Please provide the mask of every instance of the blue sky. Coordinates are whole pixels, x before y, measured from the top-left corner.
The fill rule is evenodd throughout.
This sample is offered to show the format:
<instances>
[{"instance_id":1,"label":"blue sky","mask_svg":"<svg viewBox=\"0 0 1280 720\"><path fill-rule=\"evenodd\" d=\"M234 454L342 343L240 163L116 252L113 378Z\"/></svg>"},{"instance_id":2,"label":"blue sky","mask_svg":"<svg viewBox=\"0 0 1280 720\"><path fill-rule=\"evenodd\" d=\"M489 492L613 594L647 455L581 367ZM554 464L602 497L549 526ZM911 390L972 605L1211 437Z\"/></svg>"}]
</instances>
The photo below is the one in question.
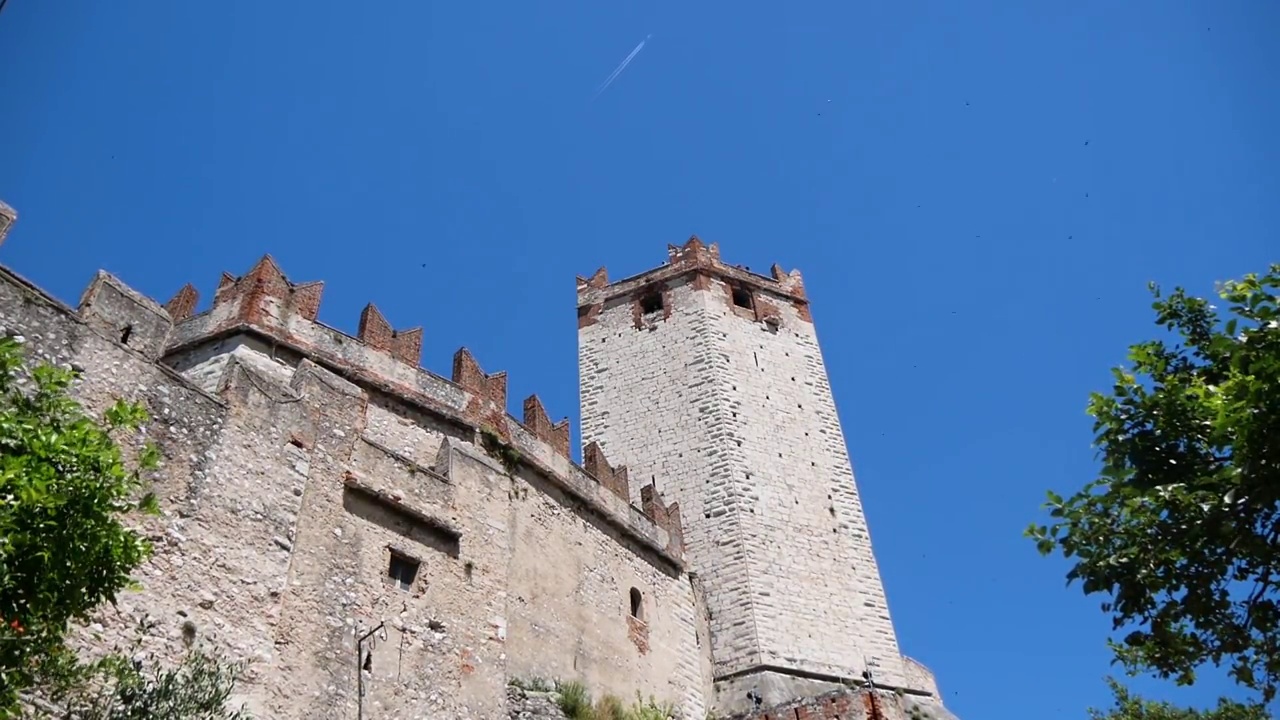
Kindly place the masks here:
<instances>
[{"instance_id":1,"label":"blue sky","mask_svg":"<svg viewBox=\"0 0 1280 720\"><path fill-rule=\"evenodd\" d=\"M1045 489L1074 490L1095 471L1085 400L1132 343L1153 334L1146 281L1210 291L1213 283L1278 261L1280 92L1275 83L1280 5L1270 1L984 2L619 3L572 0L515 3L298 1L190 3L11 0L0 17L0 196L21 213L0 260L72 303L99 266L163 301L188 280L208 299L222 270L241 273L270 251L294 281L327 280L321 320L354 333L363 304L373 300L397 327L425 325L424 365L444 374L458 345L471 347L487 370L508 370L514 402L537 391L553 415L577 418L574 277L606 264L615 278L650 268L693 232L720 244L726 261L763 269L773 262L803 270L903 649L935 669L949 705L964 719L1084 718L1086 706L1106 703L1107 623L1095 600L1063 587L1064 564L1040 558L1021 532L1035 518ZM1210 678L1190 691L1139 681L1151 695L1200 704L1231 688ZM594 88L650 32L649 43L605 94L592 101Z\"/></svg>"}]
</instances>

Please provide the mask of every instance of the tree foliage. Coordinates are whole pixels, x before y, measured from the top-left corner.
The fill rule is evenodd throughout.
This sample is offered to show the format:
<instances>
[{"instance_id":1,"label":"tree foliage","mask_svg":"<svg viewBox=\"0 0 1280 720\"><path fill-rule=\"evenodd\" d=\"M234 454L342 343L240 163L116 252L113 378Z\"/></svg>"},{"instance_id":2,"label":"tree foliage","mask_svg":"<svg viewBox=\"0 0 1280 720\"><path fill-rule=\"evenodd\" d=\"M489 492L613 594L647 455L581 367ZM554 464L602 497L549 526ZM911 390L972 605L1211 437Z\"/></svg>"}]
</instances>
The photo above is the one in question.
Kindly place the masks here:
<instances>
[{"instance_id":1,"label":"tree foliage","mask_svg":"<svg viewBox=\"0 0 1280 720\"><path fill-rule=\"evenodd\" d=\"M1264 707L1257 704L1245 704L1221 698L1216 707L1204 710L1178 708L1169 703L1144 700L1130 692L1113 679L1107 679L1115 698L1113 707L1105 711L1090 709L1090 720L1272 720Z\"/></svg>"},{"instance_id":2,"label":"tree foliage","mask_svg":"<svg viewBox=\"0 0 1280 720\"><path fill-rule=\"evenodd\" d=\"M1228 666L1235 681L1271 700L1280 684L1280 414L1280 265L1272 265L1266 274L1223 283L1218 290L1227 312L1178 288L1166 297L1152 284L1157 324L1170 332L1170 339L1138 343L1129 349L1129 368L1115 368L1112 392L1092 394L1089 404L1102 466L1100 476L1068 499L1050 491L1046 507L1053 521L1047 525L1032 525L1027 531L1044 554L1058 552L1073 562L1067 581L1079 581L1085 594L1104 593L1115 630L1133 629L1112 645L1116 659L1131 672L1150 672L1186 685L1194 682L1196 668L1208 663Z\"/></svg>"},{"instance_id":3,"label":"tree foliage","mask_svg":"<svg viewBox=\"0 0 1280 720\"><path fill-rule=\"evenodd\" d=\"M250 720L247 710L227 708L242 666L222 660L218 655L200 650L191 650L176 667L168 667L138 656L142 639L151 628L145 621L139 625L133 647L128 652L115 652L86 664L64 649L45 664L36 688L38 699L30 701L36 717L51 720L146 720L152 718L170 718L176 720Z\"/></svg>"},{"instance_id":4,"label":"tree foliage","mask_svg":"<svg viewBox=\"0 0 1280 720\"><path fill-rule=\"evenodd\" d=\"M0 620L0 709L13 706L18 691L30 685L40 661L61 646L69 621L86 617L92 609L130 584L129 575L149 551L144 538L121 523L121 514L136 509L155 511L155 500L150 494L137 499L141 485L140 471L154 467L157 456L154 446L145 445L133 470L128 467L111 433L135 433L148 418L139 405L117 401L97 423L67 394L75 373L46 364L28 367L23 358L21 336L0 338Z\"/></svg>"}]
</instances>

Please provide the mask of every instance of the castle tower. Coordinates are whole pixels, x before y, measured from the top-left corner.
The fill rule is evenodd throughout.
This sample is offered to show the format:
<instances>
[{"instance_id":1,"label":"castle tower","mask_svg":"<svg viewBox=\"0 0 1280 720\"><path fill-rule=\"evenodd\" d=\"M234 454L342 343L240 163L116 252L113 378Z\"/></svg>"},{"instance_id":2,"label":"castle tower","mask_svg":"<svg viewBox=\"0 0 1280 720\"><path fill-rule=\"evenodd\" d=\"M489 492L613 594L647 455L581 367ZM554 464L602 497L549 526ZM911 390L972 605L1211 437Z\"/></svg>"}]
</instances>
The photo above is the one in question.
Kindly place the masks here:
<instances>
[{"instance_id":1,"label":"castle tower","mask_svg":"<svg viewBox=\"0 0 1280 720\"><path fill-rule=\"evenodd\" d=\"M842 682L861 682L870 662L876 685L927 694L937 693L923 667L901 657L800 274L774 266L769 277L721 263L717 245L705 245L695 237L682 247L669 246L669 262L656 269L612 283L603 268L589 279L578 278L579 355L583 444L598 442L609 459L680 503L688 563L705 598L709 618L716 707L724 713L821 694Z\"/></svg>"}]
</instances>

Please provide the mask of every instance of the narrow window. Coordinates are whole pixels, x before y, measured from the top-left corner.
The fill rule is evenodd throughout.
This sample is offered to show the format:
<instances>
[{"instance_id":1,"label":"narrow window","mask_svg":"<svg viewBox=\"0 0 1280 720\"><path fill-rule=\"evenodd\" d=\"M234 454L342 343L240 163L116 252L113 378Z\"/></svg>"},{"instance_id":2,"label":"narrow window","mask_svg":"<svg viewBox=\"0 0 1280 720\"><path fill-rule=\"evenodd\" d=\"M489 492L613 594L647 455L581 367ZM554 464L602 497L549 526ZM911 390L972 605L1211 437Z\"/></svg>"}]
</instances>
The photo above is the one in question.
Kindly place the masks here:
<instances>
[{"instance_id":1,"label":"narrow window","mask_svg":"<svg viewBox=\"0 0 1280 720\"><path fill-rule=\"evenodd\" d=\"M652 292L642 297L640 301L642 314L648 314L661 311L664 307L662 294L659 292Z\"/></svg>"},{"instance_id":2,"label":"narrow window","mask_svg":"<svg viewBox=\"0 0 1280 720\"><path fill-rule=\"evenodd\" d=\"M732 291L732 300L734 305L743 308L748 309L752 309L752 295L747 289L740 287L735 287Z\"/></svg>"},{"instance_id":3,"label":"narrow window","mask_svg":"<svg viewBox=\"0 0 1280 720\"><path fill-rule=\"evenodd\" d=\"M127 344L131 336L133 330L132 325L127 325L122 329L120 339L121 344Z\"/></svg>"},{"instance_id":4,"label":"narrow window","mask_svg":"<svg viewBox=\"0 0 1280 720\"><path fill-rule=\"evenodd\" d=\"M388 578L402 590L407 591L411 590L419 566L419 562L391 550L388 571Z\"/></svg>"},{"instance_id":5,"label":"narrow window","mask_svg":"<svg viewBox=\"0 0 1280 720\"><path fill-rule=\"evenodd\" d=\"M643 620L643 598L641 592L633 586L630 590L630 616L638 620Z\"/></svg>"}]
</instances>

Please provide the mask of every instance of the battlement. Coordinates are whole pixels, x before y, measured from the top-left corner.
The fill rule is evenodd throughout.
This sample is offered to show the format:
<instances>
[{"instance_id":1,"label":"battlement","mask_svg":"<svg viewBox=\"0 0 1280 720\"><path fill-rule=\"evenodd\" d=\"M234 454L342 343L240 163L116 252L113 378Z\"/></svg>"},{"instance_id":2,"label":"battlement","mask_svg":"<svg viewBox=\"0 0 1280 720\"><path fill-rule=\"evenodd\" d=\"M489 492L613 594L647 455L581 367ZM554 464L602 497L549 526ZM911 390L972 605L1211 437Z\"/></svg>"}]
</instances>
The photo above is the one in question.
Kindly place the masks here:
<instances>
[{"instance_id":1,"label":"battlement","mask_svg":"<svg viewBox=\"0 0 1280 720\"><path fill-rule=\"evenodd\" d=\"M242 277L223 273L211 307L197 314L198 293L189 283L162 307L175 319L163 354L173 356L233 335L245 333L262 336L280 349L290 349L358 385L375 389L467 429L490 433L519 452L520 461L593 506L613 523L641 536L645 543L680 567L683 553L678 507L658 501L631 507L622 470L623 492L618 491L618 476L597 446L580 467L570 459L570 426L567 418L552 424L540 399L533 394L523 402L523 418L518 420L507 412L507 373L485 371L466 347L456 350L449 379L418 366L424 334L421 327L397 331L373 303L363 308L355 338L316 321L324 287L322 281L298 283L289 280L271 256L266 254ZM651 528L638 527L634 515L640 515Z\"/></svg>"},{"instance_id":2,"label":"battlement","mask_svg":"<svg viewBox=\"0 0 1280 720\"><path fill-rule=\"evenodd\" d=\"M632 303L636 326L641 327L645 316L661 311L664 320L670 317L673 286L690 281L696 290L722 292L727 304L754 320L767 321L777 316L780 303L792 305L801 319L810 321L809 304L800 271L785 272L777 263L773 265L768 276L752 272L746 267L729 265L721 261L719 247L716 243L705 244L695 234L682 246L668 245L668 260L663 266L610 283L606 267L600 267L590 278L577 277L579 328L595 323L605 305L628 301Z\"/></svg>"},{"instance_id":3,"label":"battlement","mask_svg":"<svg viewBox=\"0 0 1280 720\"><path fill-rule=\"evenodd\" d=\"M66 309L107 337L164 366L172 366L175 359L236 336L254 336L266 341L275 353L294 353L368 390L380 392L477 436L488 432L516 451L511 457L590 507L592 511L680 569L684 565L678 515L661 502L636 507L616 487L616 474L597 447L590 462L579 465L571 460L569 419L552 423L540 399L535 394L524 400L522 421L507 413L507 373L487 373L465 346L454 354L451 377L447 379L419 366L423 334L421 327L397 331L372 302L361 311L356 337L317 322L324 282L292 282L268 253L240 277L223 272L210 307L198 313L199 292L188 282L163 305L135 291L113 275L99 270L82 295L78 311ZM16 217L16 211L0 202L0 241ZM25 286L39 293L35 286L23 281Z\"/></svg>"}]
</instances>

